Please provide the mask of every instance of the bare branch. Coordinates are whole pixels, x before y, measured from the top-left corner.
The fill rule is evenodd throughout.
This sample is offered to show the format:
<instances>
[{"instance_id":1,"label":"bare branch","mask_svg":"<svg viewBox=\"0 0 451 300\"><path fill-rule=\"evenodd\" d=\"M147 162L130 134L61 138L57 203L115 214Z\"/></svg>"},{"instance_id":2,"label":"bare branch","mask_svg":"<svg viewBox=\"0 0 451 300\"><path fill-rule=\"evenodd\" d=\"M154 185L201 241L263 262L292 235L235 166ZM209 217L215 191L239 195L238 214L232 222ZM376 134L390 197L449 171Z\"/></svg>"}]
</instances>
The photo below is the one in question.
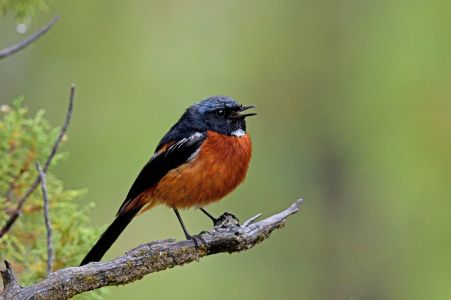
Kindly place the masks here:
<instances>
[{"instance_id":1,"label":"bare branch","mask_svg":"<svg viewBox=\"0 0 451 300\"><path fill-rule=\"evenodd\" d=\"M70 122L72 117L74 103L75 97L75 92L76 88L74 84L72 84L70 88L68 111L67 109L66 117L64 123L56 140L49 156L45 164L43 169L44 173L46 173L50 165L52 160L58 149L63 138L67 131Z\"/></svg>"},{"instance_id":2,"label":"bare branch","mask_svg":"<svg viewBox=\"0 0 451 300\"><path fill-rule=\"evenodd\" d=\"M5 260L4 262L5 264L5 269L1 270L0 271L2 277L3 283L3 291L0 295L0 300L7 299L12 299L16 294L20 292L22 288L18 283L14 275L13 271L9 262Z\"/></svg>"},{"instance_id":3,"label":"bare branch","mask_svg":"<svg viewBox=\"0 0 451 300\"><path fill-rule=\"evenodd\" d=\"M37 162L36 167L38 171L40 178L44 204L43 206L44 214L44 218L47 236L47 274L51 274L54 257L54 251L52 243L52 230L50 218L49 214L48 193L47 189L46 176L41 167Z\"/></svg>"},{"instance_id":4,"label":"bare branch","mask_svg":"<svg viewBox=\"0 0 451 300\"><path fill-rule=\"evenodd\" d=\"M70 89L69 104L68 109L66 115L65 121L55 142L49 155L44 165L43 172L46 173L53 159L68 128L72 115L75 97L75 85L71 85ZM41 177L38 175L33 183L30 187L25 193L18 201L18 205L11 213L10 217L0 231L0 238L2 238L11 228L20 215L22 211L23 206L27 200L31 195L40 183Z\"/></svg>"},{"instance_id":5,"label":"bare branch","mask_svg":"<svg viewBox=\"0 0 451 300\"><path fill-rule=\"evenodd\" d=\"M215 227L210 231L197 236L203 243L197 248L192 240L177 241L172 240L156 241L141 245L122 256L108 262L97 262L78 267L69 267L54 272L41 282L19 289L19 291L12 294L9 290L11 285L4 277L5 292L0 295L0 300L9 299L68 299L77 294L107 286L126 284L140 279L145 275L196 261L205 256L225 252L231 253L247 250L268 238L273 230L283 227L287 217L297 212L300 208L302 198L283 211L257 223L245 222L247 226L240 226L237 219L231 214L223 214Z\"/></svg>"},{"instance_id":6,"label":"bare branch","mask_svg":"<svg viewBox=\"0 0 451 300\"><path fill-rule=\"evenodd\" d=\"M40 29L39 30L29 37L14 45L4 49L0 50L0 60L10 56L19 51L23 49L38 39L43 35L59 20L59 16L55 16L49 23Z\"/></svg>"}]
</instances>

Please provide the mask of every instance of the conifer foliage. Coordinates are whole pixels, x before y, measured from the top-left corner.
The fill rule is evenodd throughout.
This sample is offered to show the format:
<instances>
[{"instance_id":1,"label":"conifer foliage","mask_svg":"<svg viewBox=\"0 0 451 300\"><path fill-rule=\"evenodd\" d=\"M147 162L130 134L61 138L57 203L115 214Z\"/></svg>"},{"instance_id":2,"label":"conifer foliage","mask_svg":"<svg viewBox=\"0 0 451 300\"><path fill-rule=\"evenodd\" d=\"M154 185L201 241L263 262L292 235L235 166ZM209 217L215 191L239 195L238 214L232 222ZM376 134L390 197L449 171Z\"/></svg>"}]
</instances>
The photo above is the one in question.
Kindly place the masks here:
<instances>
[{"instance_id":1,"label":"conifer foliage","mask_svg":"<svg viewBox=\"0 0 451 300\"><path fill-rule=\"evenodd\" d=\"M38 111L34 116L29 114L28 110L22 106L22 100L15 100L13 107L4 104L0 106L0 226L3 226L17 207L17 202L29 188L38 175L35 164L44 164L60 131L59 128L53 128L45 118L43 110ZM49 211L52 223L52 238L55 255L53 265L54 270L69 266L77 266L83 257L100 233L100 229L91 227L86 213L92 208L93 204L81 206L80 200L85 193L85 190L71 190L65 189L63 183L52 172L55 166L69 156L67 152L55 154L46 176L49 199ZM11 264L22 285L29 285L46 277L47 248L46 243L46 228L44 224L42 191L37 187L23 206L22 214L11 228L0 240L0 260L8 260ZM63 142L68 139L65 135Z\"/></svg>"}]
</instances>

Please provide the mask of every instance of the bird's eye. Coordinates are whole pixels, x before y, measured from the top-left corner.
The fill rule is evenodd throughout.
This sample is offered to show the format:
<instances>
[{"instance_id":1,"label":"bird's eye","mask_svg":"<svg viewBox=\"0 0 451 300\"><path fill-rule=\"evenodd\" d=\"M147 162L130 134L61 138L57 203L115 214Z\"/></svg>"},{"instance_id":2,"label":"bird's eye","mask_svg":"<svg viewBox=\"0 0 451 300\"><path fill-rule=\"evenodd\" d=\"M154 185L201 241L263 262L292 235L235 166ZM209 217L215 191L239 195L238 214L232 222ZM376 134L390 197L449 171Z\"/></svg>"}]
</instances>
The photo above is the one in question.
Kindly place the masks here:
<instances>
[{"instance_id":1,"label":"bird's eye","mask_svg":"<svg viewBox=\"0 0 451 300\"><path fill-rule=\"evenodd\" d=\"M216 111L216 115L221 118L223 118L225 115L225 110L223 109L217 109Z\"/></svg>"}]
</instances>

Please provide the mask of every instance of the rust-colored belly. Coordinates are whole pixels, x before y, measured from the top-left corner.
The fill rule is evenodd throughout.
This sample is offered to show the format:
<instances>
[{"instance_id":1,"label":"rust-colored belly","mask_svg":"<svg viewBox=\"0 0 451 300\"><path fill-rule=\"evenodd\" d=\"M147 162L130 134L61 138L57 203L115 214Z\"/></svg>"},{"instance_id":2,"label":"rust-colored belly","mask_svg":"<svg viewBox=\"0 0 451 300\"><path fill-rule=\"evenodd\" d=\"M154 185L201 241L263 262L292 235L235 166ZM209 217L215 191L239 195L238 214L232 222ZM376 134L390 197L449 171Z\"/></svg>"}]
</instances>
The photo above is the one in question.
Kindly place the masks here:
<instances>
[{"instance_id":1,"label":"rust-colored belly","mask_svg":"<svg viewBox=\"0 0 451 300\"><path fill-rule=\"evenodd\" d=\"M193 206L201 207L220 199L236 188L245 178L251 157L251 142L249 136L246 134L240 137L232 136L226 136L210 131L209 130L207 138L199 150L197 156L190 162L183 165L176 169L169 171L151 191L148 195L152 198L152 202L162 203L171 207L180 208L187 208Z\"/></svg>"}]
</instances>

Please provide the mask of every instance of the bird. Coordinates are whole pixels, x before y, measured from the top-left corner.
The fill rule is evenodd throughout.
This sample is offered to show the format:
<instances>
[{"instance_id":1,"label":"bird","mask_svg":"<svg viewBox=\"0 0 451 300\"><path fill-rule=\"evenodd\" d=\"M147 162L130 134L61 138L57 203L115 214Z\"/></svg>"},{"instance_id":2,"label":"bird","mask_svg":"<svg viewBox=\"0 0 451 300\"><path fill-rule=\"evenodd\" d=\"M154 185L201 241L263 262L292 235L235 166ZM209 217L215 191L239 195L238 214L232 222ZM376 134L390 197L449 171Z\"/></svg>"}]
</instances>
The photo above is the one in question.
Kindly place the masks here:
<instances>
[{"instance_id":1,"label":"bird","mask_svg":"<svg viewBox=\"0 0 451 300\"><path fill-rule=\"evenodd\" d=\"M195 103L187 108L179 119L162 138L155 149L154 153L139 173L119 209L114 220L101 236L79 265L100 261L129 223L138 215L158 205L164 205L173 209L187 239L197 241L189 233L180 215L179 209L197 208L214 222L216 218L206 211L204 207L223 198L245 180L252 154L252 142L246 130L246 118L257 114L246 110L256 107L254 105L244 106L229 96L213 96Z\"/></svg>"}]
</instances>

